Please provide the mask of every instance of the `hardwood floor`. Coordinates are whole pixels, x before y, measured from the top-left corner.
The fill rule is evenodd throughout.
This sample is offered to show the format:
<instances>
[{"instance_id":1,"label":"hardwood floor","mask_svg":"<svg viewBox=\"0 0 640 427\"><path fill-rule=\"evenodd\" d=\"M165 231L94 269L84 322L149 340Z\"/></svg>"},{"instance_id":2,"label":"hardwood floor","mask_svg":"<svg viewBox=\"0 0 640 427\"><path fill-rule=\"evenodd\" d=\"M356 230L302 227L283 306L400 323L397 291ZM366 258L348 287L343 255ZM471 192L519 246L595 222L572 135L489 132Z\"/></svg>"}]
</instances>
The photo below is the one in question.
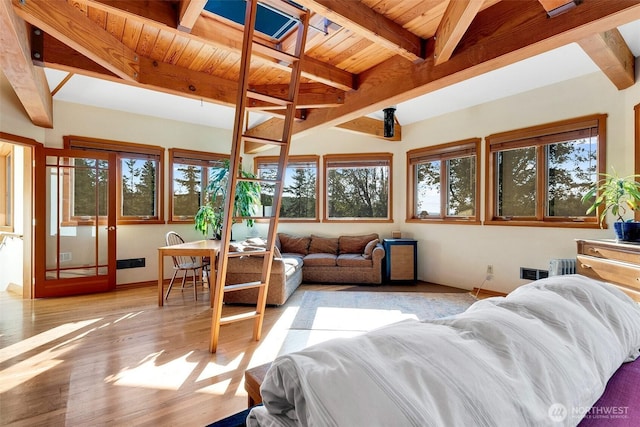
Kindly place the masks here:
<instances>
[{"instance_id":1,"label":"hardwood floor","mask_svg":"<svg viewBox=\"0 0 640 427\"><path fill-rule=\"evenodd\" d=\"M203 426L246 408L247 398L243 383L245 370L273 360L279 354L300 349L307 345L306 337L288 330L304 290L347 290L354 286L328 285L302 285L284 306L267 308L262 340L256 343L251 337L252 322L243 322L222 327L217 354L208 353L211 314L208 292L200 293L196 303L191 290L174 290L164 307L157 307L156 287L122 287L112 293L39 300L23 300L16 295L0 291L0 424L10 426L164 425ZM366 290L397 290L435 292L467 291L425 284L405 287L370 287ZM249 307L225 306L225 315L246 311Z\"/></svg>"}]
</instances>

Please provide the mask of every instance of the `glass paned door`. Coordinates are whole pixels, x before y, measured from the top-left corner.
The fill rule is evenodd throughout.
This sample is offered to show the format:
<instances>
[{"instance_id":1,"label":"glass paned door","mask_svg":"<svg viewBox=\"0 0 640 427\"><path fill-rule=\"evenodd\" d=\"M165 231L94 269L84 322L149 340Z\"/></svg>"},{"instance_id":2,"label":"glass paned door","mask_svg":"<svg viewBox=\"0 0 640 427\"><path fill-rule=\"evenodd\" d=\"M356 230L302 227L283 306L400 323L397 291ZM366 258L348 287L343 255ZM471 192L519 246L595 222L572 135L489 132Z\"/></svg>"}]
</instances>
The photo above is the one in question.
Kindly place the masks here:
<instances>
[{"instance_id":1,"label":"glass paned door","mask_svg":"<svg viewBox=\"0 0 640 427\"><path fill-rule=\"evenodd\" d=\"M36 259L44 260L36 265L35 297L45 297L100 292L115 289L115 195L116 191L114 175L111 168L116 162L109 154L72 150L43 149L43 154L38 156L37 179L40 197L36 197Z\"/></svg>"}]
</instances>

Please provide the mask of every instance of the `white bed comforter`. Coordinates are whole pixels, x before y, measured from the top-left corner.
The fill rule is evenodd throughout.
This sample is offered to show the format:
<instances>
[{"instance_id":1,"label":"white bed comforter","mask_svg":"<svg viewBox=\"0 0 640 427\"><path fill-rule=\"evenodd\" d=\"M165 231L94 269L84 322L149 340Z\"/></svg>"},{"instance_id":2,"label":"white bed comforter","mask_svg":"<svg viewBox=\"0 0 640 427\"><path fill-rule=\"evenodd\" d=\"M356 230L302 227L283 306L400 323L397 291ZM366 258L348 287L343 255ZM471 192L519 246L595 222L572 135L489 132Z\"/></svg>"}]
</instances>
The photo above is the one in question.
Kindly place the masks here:
<instances>
[{"instance_id":1,"label":"white bed comforter","mask_svg":"<svg viewBox=\"0 0 640 427\"><path fill-rule=\"evenodd\" d=\"M247 419L247 426L419 426L511 426L576 425L602 393L608 380L622 363L638 358L640 346L640 307L613 286L581 276L573 275L553 277L522 286L505 298L495 298L479 301L462 314L444 319L424 321L404 321L352 338L331 340L276 359L262 384L263 407L254 408Z\"/></svg>"}]
</instances>

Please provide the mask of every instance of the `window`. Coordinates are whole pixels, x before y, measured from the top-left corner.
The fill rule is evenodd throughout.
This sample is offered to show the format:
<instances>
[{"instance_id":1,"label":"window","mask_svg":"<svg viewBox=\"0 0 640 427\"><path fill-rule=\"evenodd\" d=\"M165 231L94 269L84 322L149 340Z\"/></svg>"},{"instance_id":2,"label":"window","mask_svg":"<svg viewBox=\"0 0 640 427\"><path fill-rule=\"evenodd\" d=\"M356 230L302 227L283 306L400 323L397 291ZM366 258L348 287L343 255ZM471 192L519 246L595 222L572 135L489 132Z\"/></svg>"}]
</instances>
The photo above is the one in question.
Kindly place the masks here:
<instances>
[{"instance_id":1,"label":"window","mask_svg":"<svg viewBox=\"0 0 640 427\"><path fill-rule=\"evenodd\" d=\"M582 196L605 170L605 153L606 115L593 115L494 135L487 137L489 157L487 203L487 224L539 225L578 227L598 227L596 212L588 216L585 213L588 207L581 202Z\"/></svg>"},{"instance_id":2,"label":"window","mask_svg":"<svg viewBox=\"0 0 640 427\"><path fill-rule=\"evenodd\" d=\"M280 214L280 222L318 221L318 205L317 201L318 187L318 180L317 180L319 156L289 156L285 173ZM256 173L260 179L276 179L278 157L255 157ZM264 207L272 206L275 186L262 182L261 187L261 202Z\"/></svg>"},{"instance_id":3,"label":"window","mask_svg":"<svg viewBox=\"0 0 640 427\"><path fill-rule=\"evenodd\" d=\"M0 231L4 231L13 232L13 195L14 191L13 184L13 146L10 144L0 142L0 189L2 192L2 197L0 200Z\"/></svg>"},{"instance_id":4,"label":"window","mask_svg":"<svg viewBox=\"0 0 640 427\"><path fill-rule=\"evenodd\" d=\"M294 18L272 7L267 4L259 3L257 7L256 24L255 26L256 30L277 40L288 34L290 30L294 28L297 22ZM244 25L246 4L244 1L216 0L208 0L204 6L204 10L224 17L239 24Z\"/></svg>"},{"instance_id":5,"label":"window","mask_svg":"<svg viewBox=\"0 0 640 427\"><path fill-rule=\"evenodd\" d=\"M409 199L407 205L407 221L427 221L479 223L479 210L477 204L477 196L479 192L479 180L480 166L479 162L480 138L466 140L412 150L407 152Z\"/></svg>"},{"instance_id":6,"label":"window","mask_svg":"<svg viewBox=\"0 0 640 427\"><path fill-rule=\"evenodd\" d=\"M124 142L75 137L64 137L66 148L116 153L116 173L118 178L117 203L117 224L150 223L163 223L162 195L163 185L162 170L164 162L164 148L157 146ZM79 187L74 187L73 201L75 206L80 206L83 193Z\"/></svg>"},{"instance_id":7,"label":"window","mask_svg":"<svg viewBox=\"0 0 640 427\"><path fill-rule=\"evenodd\" d=\"M324 221L377 221L392 222L391 187L391 173L392 153L373 153L371 154L358 154L328 155L324 156L325 204L324 202Z\"/></svg>"},{"instance_id":8,"label":"window","mask_svg":"<svg viewBox=\"0 0 640 427\"><path fill-rule=\"evenodd\" d=\"M229 159L229 155L188 150L174 148L169 150L170 164L170 175L169 180L171 185L170 210L170 222L193 222L194 217L200 206L205 203L204 198L206 194L202 191L208 186L208 179L212 171L223 166L223 162Z\"/></svg>"}]
</instances>

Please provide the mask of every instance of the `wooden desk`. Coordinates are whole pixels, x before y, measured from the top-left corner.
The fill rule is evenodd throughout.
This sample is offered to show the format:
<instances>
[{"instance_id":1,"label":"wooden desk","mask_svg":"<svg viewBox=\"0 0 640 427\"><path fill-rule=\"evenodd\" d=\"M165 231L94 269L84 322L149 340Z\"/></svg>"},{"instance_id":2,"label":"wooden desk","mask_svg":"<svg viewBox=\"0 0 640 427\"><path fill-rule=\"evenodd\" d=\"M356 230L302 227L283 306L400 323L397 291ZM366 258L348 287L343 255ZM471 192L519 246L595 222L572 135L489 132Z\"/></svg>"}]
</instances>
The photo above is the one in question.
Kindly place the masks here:
<instances>
[{"instance_id":1,"label":"wooden desk","mask_svg":"<svg viewBox=\"0 0 640 427\"><path fill-rule=\"evenodd\" d=\"M221 242L218 240L199 240L201 241L187 242L180 244L162 247L158 248L158 305L163 307L164 295L164 257L169 256L191 256L204 257L208 256L210 259L210 271L214 270L216 260L216 256L219 250ZM211 292L216 284L211 283ZM213 304L213 297L210 302Z\"/></svg>"}]
</instances>

